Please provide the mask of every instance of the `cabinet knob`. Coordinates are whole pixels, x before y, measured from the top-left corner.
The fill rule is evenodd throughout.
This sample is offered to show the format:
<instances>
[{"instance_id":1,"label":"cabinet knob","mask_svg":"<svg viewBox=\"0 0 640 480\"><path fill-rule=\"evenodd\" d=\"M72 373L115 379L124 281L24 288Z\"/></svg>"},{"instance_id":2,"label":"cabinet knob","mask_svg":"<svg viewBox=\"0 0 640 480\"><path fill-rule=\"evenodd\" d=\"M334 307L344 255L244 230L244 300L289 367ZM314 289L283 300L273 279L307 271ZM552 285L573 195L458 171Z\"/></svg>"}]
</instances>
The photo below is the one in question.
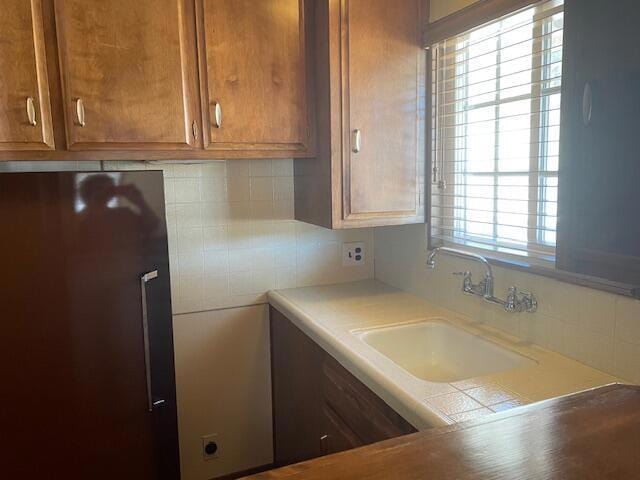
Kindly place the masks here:
<instances>
[{"instance_id":1,"label":"cabinet knob","mask_svg":"<svg viewBox=\"0 0 640 480\"><path fill-rule=\"evenodd\" d=\"M85 119L85 112L83 100L79 97L76 101L76 116L78 125L84 128L86 124Z\"/></svg>"},{"instance_id":2,"label":"cabinet knob","mask_svg":"<svg viewBox=\"0 0 640 480\"><path fill-rule=\"evenodd\" d=\"M222 118L222 111L220 103L216 102L215 101L214 108L214 124L215 128L221 128Z\"/></svg>"},{"instance_id":3,"label":"cabinet knob","mask_svg":"<svg viewBox=\"0 0 640 480\"><path fill-rule=\"evenodd\" d=\"M36 114L34 99L33 97L27 97L26 102L26 107L27 115L29 123L32 127L37 125Z\"/></svg>"},{"instance_id":4,"label":"cabinet knob","mask_svg":"<svg viewBox=\"0 0 640 480\"><path fill-rule=\"evenodd\" d=\"M352 149L353 153L358 153L361 151L362 145L362 138L361 131L358 129L353 130Z\"/></svg>"}]
</instances>

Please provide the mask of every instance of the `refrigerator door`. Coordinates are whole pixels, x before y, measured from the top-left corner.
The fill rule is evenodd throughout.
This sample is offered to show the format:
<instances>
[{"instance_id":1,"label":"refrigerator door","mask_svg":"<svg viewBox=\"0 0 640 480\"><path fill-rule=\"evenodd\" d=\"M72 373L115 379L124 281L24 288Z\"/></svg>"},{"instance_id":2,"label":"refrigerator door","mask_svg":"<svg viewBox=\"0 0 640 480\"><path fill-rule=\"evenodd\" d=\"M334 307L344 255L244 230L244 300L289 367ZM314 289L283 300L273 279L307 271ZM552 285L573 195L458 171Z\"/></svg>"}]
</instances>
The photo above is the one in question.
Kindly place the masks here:
<instances>
[{"instance_id":1,"label":"refrigerator door","mask_svg":"<svg viewBox=\"0 0 640 480\"><path fill-rule=\"evenodd\" d=\"M128 172L0 173L0 271L1 318L0 375L0 461L4 478L127 479L179 479L179 465L169 275L162 172Z\"/></svg>"}]
</instances>

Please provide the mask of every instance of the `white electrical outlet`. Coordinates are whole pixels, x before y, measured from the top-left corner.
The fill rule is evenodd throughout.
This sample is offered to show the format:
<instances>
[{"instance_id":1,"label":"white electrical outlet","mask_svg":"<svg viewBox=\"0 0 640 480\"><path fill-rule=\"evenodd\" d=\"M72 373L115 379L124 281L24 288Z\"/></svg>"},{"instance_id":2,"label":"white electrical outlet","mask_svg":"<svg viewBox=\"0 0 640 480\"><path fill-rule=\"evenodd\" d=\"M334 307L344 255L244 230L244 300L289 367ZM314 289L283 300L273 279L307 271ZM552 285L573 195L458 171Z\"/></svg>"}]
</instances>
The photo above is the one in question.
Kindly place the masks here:
<instances>
[{"instance_id":1,"label":"white electrical outlet","mask_svg":"<svg viewBox=\"0 0 640 480\"><path fill-rule=\"evenodd\" d=\"M202 452L204 460L211 460L216 459L220 457L220 439L219 434L216 433L208 435L202 437Z\"/></svg>"},{"instance_id":2,"label":"white electrical outlet","mask_svg":"<svg viewBox=\"0 0 640 480\"><path fill-rule=\"evenodd\" d=\"M342 262L343 266L353 266L364 265L365 261L365 247L363 242L352 242L348 243L343 243L343 249Z\"/></svg>"}]
</instances>

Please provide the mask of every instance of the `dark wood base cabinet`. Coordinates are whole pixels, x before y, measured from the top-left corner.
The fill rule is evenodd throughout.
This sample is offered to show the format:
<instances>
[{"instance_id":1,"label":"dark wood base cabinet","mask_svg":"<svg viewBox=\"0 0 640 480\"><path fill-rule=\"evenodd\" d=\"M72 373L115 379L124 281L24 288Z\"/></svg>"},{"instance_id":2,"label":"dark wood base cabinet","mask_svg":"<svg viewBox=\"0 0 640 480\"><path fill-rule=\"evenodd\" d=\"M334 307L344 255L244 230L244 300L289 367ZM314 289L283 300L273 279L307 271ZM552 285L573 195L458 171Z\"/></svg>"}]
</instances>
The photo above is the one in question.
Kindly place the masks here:
<instances>
[{"instance_id":1,"label":"dark wood base cabinet","mask_svg":"<svg viewBox=\"0 0 640 480\"><path fill-rule=\"evenodd\" d=\"M272 353L272 373L274 433L274 458L276 466L280 466L350 449L407 434L416 432L415 428L405 420L276 309L271 306L270 313Z\"/></svg>"}]
</instances>

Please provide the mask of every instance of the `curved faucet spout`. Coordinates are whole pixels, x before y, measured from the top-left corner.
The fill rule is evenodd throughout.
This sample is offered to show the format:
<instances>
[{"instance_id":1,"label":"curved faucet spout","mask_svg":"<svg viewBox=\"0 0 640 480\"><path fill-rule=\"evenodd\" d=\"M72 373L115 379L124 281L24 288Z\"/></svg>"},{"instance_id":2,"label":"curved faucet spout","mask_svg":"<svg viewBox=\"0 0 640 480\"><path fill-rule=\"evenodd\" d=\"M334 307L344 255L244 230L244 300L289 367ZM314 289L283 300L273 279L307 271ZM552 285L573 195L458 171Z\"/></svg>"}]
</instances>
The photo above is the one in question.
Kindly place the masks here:
<instances>
[{"instance_id":1,"label":"curved faucet spout","mask_svg":"<svg viewBox=\"0 0 640 480\"><path fill-rule=\"evenodd\" d=\"M427 266L432 269L435 268L435 258L440 253L445 253L458 258L474 260L480 262L485 268L484 289L483 297L488 298L493 298L493 275L491 266L487 259L481 255L466 251L448 247L435 247L430 253L427 260Z\"/></svg>"},{"instance_id":2,"label":"curved faucet spout","mask_svg":"<svg viewBox=\"0 0 640 480\"><path fill-rule=\"evenodd\" d=\"M459 258L475 260L483 264L488 274L492 275L492 269L490 264L486 258L478 254L457 249L448 247L435 247L430 253L427 260L427 265L432 268L436 267L435 266L435 258L438 253L442 252Z\"/></svg>"},{"instance_id":3,"label":"curved faucet spout","mask_svg":"<svg viewBox=\"0 0 640 480\"><path fill-rule=\"evenodd\" d=\"M426 264L430 269L434 269L435 267L435 257L441 247L437 247L430 252L428 256Z\"/></svg>"}]
</instances>

